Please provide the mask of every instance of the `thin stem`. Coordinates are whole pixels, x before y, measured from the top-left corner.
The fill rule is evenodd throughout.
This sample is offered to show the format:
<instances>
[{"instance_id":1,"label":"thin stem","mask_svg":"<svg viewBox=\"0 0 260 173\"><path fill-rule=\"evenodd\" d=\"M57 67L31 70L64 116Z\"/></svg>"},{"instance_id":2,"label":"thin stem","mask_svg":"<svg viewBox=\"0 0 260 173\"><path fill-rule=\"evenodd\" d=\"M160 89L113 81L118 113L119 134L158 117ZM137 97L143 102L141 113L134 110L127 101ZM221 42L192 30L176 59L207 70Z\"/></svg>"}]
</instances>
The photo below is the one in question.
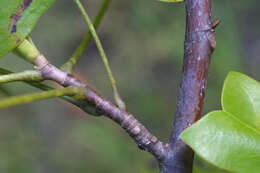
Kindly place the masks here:
<instances>
[{"instance_id":1,"label":"thin stem","mask_svg":"<svg viewBox=\"0 0 260 173\"><path fill-rule=\"evenodd\" d=\"M14 73L5 75L1 75L0 78L0 83L6 83L18 81L36 82L42 81L43 79L40 72L38 71L31 70L29 71L30 70L18 73Z\"/></svg>"},{"instance_id":2,"label":"thin stem","mask_svg":"<svg viewBox=\"0 0 260 173\"><path fill-rule=\"evenodd\" d=\"M95 30L95 28L92 23L91 20L85 10L83 6L79 0L75 0L75 2L77 5L87 24L95 42L101 57L108 75L109 79L113 89L114 97L116 103L121 109L125 109L125 104L122 100L118 92L118 90L116 86L116 82L114 78L108 62L107 57L104 50L99 38Z\"/></svg>"},{"instance_id":3,"label":"thin stem","mask_svg":"<svg viewBox=\"0 0 260 173\"><path fill-rule=\"evenodd\" d=\"M79 100L72 97L66 96L61 96L61 98L65 100L78 107L85 112L91 115L97 116L101 116L103 114L100 111L96 110L94 106L90 103L83 100ZM21 81L31 86L39 89L45 91L53 90L54 88L50 86L37 82L33 82ZM11 74L15 72L12 72L3 68L0 68L0 74L5 75ZM38 71L34 71L37 73L38 73ZM1 79L1 75L0 77Z\"/></svg>"},{"instance_id":4,"label":"thin stem","mask_svg":"<svg viewBox=\"0 0 260 173\"><path fill-rule=\"evenodd\" d=\"M159 163L163 163L162 162L167 154L166 152L168 145L163 143L156 137L147 130L133 115L111 103L99 95L92 89L88 86L67 73L62 71L51 64L47 60L44 55L39 55L36 60L34 64L38 67L44 79L52 80L64 86L64 87L73 86L84 87L87 92L85 92L85 101L91 103L95 108L101 112L106 116L121 126L138 145L142 149L147 151L151 153L155 156Z\"/></svg>"},{"instance_id":5,"label":"thin stem","mask_svg":"<svg viewBox=\"0 0 260 173\"><path fill-rule=\"evenodd\" d=\"M84 37L80 44L75 51L71 57L61 68L62 70L67 72L71 74L73 74L74 68L79 59L82 55L90 41L92 37L92 35L90 31L88 31L88 32ZM106 12L110 2L110 0L103 0L102 4L95 19L93 24L96 29L99 25Z\"/></svg>"},{"instance_id":6,"label":"thin stem","mask_svg":"<svg viewBox=\"0 0 260 173\"><path fill-rule=\"evenodd\" d=\"M71 96L75 96L83 98L84 94L84 90L81 88L73 86L66 88L48 91L46 91L39 93L29 94L20 96L16 96L1 100L0 101L0 109L7 108L9 107L32 102L39 100L47 99L57 97L66 96L64 95Z\"/></svg>"}]
</instances>

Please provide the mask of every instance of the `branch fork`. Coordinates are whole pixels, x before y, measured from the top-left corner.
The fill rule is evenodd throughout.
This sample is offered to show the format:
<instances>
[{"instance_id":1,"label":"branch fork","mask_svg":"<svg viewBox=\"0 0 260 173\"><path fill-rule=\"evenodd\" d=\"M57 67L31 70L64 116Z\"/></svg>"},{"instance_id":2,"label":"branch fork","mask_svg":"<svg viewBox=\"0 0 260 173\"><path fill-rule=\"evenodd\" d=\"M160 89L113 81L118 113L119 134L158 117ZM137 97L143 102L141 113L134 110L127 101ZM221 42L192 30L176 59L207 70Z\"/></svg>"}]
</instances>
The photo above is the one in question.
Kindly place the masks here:
<instances>
[{"instance_id":1,"label":"branch fork","mask_svg":"<svg viewBox=\"0 0 260 173\"><path fill-rule=\"evenodd\" d=\"M25 81L38 81L49 80L54 81L66 88L59 90L47 91L47 92L34 95L35 99L48 98L55 96L61 97L80 106L82 103L90 105L92 112L98 115L104 115L112 120L122 127L137 144L140 149L147 151L154 155L158 161L161 173L191 173L194 153L179 137L183 130L190 126L199 119L202 108L211 56L216 46L216 41L214 35L214 30L219 22L211 22L211 0L186 0L186 5L187 21L185 45L184 60L181 85L179 91L178 104L172 131L169 143L164 143L147 130L145 126L138 121L134 116L126 111L123 103L117 91L116 85L105 54L102 46L98 38L94 28L99 24L99 19L94 27L79 0L74 0L79 8L89 27L90 31L76 51L73 57L61 68L68 71L69 73L61 70L50 63L37 49L32 43L26 40L21 45L16 48L15 52L29 62L37 66L38 70L30 74L24 72L16 74L0 77L0 82ZM75 64L83 52L84 48L90 39L91 35L94 37L112 85L115 100L118 105L115 105L103 98L87 85L82 82L71 75ZM99 14L100 19L107 7L109 0L104 0L103 8ZM24 101L28 97L22 96L18 98ZM37 84L40 89L43 85ZM66 96L72 96L72 98Z\"/></svg>"},{"instance_id":2,"label":"branch fork","mask_svg":"<svg viewBox=\"0 0 260 173\"><path fill-rule=\"evenodd\" d=\"M35 65L36 65L38 69L41 73L44 78L48 80L52 80L62 85L66 82L68 75L68 73L60 70L54 66L50 64L50 62L46 59L44 55L41 54L35 59L34 64Z\"/></svg>"}]
</instances>

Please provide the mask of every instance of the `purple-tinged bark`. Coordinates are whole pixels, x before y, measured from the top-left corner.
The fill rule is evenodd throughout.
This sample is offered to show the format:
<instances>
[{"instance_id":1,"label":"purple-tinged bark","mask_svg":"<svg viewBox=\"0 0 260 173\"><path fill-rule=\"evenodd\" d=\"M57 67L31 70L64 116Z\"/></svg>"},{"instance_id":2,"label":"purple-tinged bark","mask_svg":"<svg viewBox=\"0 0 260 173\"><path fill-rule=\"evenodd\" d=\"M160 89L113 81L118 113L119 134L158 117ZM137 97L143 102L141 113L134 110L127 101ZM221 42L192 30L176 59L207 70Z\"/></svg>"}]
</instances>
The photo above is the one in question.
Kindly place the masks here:
<instances>
[{"instance_id":1,"label":"purple-tinged bark","mask_svg":"<svg viewBox=\"0 0 260 173\"><path fill-rule=\"evenodd\" d=\"M184 59L181 84L179 90L177 109L175 116L174 125L170 140L170 152L162 168L161 172L168 173L191 173L192 169L194 153L179 137L183 130L190 126L200 118L203 104L207 79L211 56L216 46L216 43L214 35L214 31L211 20L211 0L186 0L186 30L184 50Z\"/></svg>"}]
</instances>

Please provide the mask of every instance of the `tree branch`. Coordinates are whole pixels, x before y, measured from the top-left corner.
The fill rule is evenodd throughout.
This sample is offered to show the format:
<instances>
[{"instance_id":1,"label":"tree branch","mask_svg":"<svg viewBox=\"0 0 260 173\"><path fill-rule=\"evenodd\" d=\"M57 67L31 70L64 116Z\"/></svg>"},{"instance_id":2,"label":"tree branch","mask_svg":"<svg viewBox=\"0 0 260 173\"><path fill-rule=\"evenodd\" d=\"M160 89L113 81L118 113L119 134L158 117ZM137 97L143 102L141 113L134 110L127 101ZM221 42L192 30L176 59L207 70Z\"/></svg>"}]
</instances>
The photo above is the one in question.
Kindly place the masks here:
<instances>
[{"instance_id":1,"label":"tree branch","mask_svg":"<svg viewBox=\"0 0 260 173\"><path fill-rule=\"evenodd\" d=\"M160 163L164 158L166 154L167 144L164 144L160 141L145 128L138 120L134 118L134 116L124 110L119 108L100 96L92 89L88 86L67 73L62 71L51 64L47 60L43 55L39 55L35 60L34 64L38 67L44 79L54 81L65 87L72 86L84 87L86 89L85 96L85 101L92 103L96 108L99 111L106 116L114 121L122 127L133 139L137 144L140 149L145 150L153 154Z\"/></svg>"},{"instance_id":2,"label":"tree branch","mask_svg":"<svg viewBox=\"0 0 260 173\"><path fill-rule=\"evenodd\" d=\"M167 159L166 159L162 169L164 173L192 173L193 157L194 153L179 137L182 131L191 125L200 118L200 116L202 109L205 92L208 70L210 62L210 58L216 46L216 43L214 35L214 29L211 20L211 0L186 0L186 34L185 45L184 60L181 84L179 90L178 104L174 123L174 127L171 135L170 146L171 153Z\"/></svg>"},{"instance_id":3,"label":"tree branch","mask_svg":"<svg viewBox=\"0 0 260 173\"><path fill-rule=\"evenodd\" d=\"M81 109L83 111L91 115L96 116L100 116L102 115L101 112L96 109L91 103L81 100L79 100L69 96L62 96L59 98L61 98L67 101ZM23 74L23 78L12 78L12 80L5 81L4 83L10 82L21 81L31 86L39 89L45 91L47 91L55 89L55 88L49 86L41 83L39 82L32 82L30 79L31 79L31 73L26 73L22 72L19 74ZM1 80L1 77L7 78L9 77L3 77L10 75L17 76L15 75L20 73L14 73L8 70L1 68L0 69L0 74L3 74L0 77ZM33 71L33 74L36 76L33 78L38 78L38 80L44 80L40 72L38 71ZM21 79L29 79L29 80L23 80Z\"/></svg>"},{"instance_id":4,"label":"tree branch","mask_svg":"<svg viewBox=\"0 0 260 173\"><path fill-rule=\"evenodd\" d=\"M74 68L79 59L82 55L87 46L90 41L92 37L92 35L90 31L84 36L84 37L80 44L75 51L71 57L61 68L64 71L68 72L69 74L73 74ZM106 12L110 2L110 0L103 0L102 4L95 19L93 24L96 29L99 25L101 21L104 16L105 12Z\"/></svg>"},{"instance_id":5,"label":"tree branch","mask_svg":"<svg viewBox=\"0 0 260 173\"><path fill-rule=\"evenodd\" d=\"M66 72L62 71L48 62L48 60L41 54L40 54L36 47L27 40L25 40L13 51L22 58L31 63L37 66L42 78L45 80L52 80L65 87L73 86L85 88L85 95L84 99L86 103L90 103L94 108L95 106L95 111L106 116L114 121L122 127L132 138L136 142L140 149L145 150L153 154L160 164L164 159L167 153L167 148L168 144L164 144L160 141L145 128L134 116L122 109L116 106L100 96L92 89L85 84L78 80L74 77Z\"/></svg>"},{"instance_id":6,"label":"tree branch","mask_svg":"<svg viewBox=\"0 0 260 173\"><path fill-rule=\"evenodd\" d=\"M36 54L38 51L36 47L27 40L24 40L15 50L16 54L20 55L24 59L29 62L35 65L38 69L41 75L44 80L52 80L65 87L73 86L82 87L86 89L84 101L88 103L95 107L95 110L101 114L106 116L111 119L122 127L132 138L137 144L140 149L145 150L153 154L160 164L161 164L167 154L168 144L164 144L160 141L145 128L134 116L122 109L111 103L97 94L94 90L71 75L66 72L62 71L56 67L49 63L49 61L41 54Z\"/></svg>"}]
</instances>

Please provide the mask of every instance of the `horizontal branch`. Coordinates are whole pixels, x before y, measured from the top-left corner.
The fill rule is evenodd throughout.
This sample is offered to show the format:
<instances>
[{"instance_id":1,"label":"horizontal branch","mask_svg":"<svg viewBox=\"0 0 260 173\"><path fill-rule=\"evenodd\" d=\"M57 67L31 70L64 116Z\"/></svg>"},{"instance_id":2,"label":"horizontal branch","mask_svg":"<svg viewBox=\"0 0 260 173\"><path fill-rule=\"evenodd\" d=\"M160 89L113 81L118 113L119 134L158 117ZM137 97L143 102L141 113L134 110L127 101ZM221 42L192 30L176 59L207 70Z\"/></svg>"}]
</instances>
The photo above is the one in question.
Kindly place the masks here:
<instances>
[{"instance_id":1,"label":"horizontal branch","mask_svg":"<svg viewBox=\"0 0 260 173\"><path fill-rule=\"evenodd\" d=\"M97 116L101 116L102 115L101 112L96 109L95 108L92 104L83 100L79 100L72 97L66 96L62 96L59 98L65 99L63 100L67 101L81 109L83 111L91 115ZM39 89L45 91L47 91L55 89L55 88L49 86L45 84L43 84L39 82L33 82L25 81L21 80L23 82L31 86ZM0 78L3 76L12 74L16 74L15 73L5 69L1 68L0 69L0 74L2 74L2 76L0 76ZM44 80L40 72L38 71L34 71L32 72L36 75L37 73L37 78L43 80ZM7 82L11 82L20 81L20 80L16 80L10 81L10 80ZM31 76L30 74L26 73L27 75ZM30 77L25 77L24 75L24 78L28 78ZM23 73L22 71L21 73ZM6 81L5 83L7 83Z\"/></svg>"},{"instance_id":2,"label":"horizontal branch","mask_svg":"<svg viewBox=\"0 0 260 173\"><path fill-rule=\"evenodd\" d=\"M88 86L67 73L62 71L51 64L47 60L43 55L39 55L36 59L34 63L39 69L44 79L54 81L65 87L72 86L84 87L86 89L85 96L85 101L89 102L95 106L97 110L120 125L133 139L136 142L140 149L145 150L153 154L159 161L163 160L166 155L167 151L166 152L168 144L164 144L160 141L145 128L138 120L134 118L134 116L124 110L119 108L99 95L92 89Z\"/></svg>"},{"instance_id":3,"label":"horizontal branch","mask_svg":"<svg viewBox=\"0 0 260 173\"><path fill-rule=\"evenodd\" d=\"M167 155L169 145L162 142L158 140L158 138L148 131L145 126L140 123L134 116L123 109L118 107L100 96L92 89L88 86L77 79L73 76L61 70L49 63L49 61L41 54L36 54L38 51L36 47L27 40L25 40L15 49L15 53L27 61L35 65L38 69L42 76L43 80L52 80L65 87L74 86L81 87L85 88L85 95L84 99L86 103L88 103L95 108L95 111L101 114L106 116L111 119L123 128L129 135L137 144L140 149L145 150L153 154L160 164L163 162Z\"/></svg>"}]
</instances>

